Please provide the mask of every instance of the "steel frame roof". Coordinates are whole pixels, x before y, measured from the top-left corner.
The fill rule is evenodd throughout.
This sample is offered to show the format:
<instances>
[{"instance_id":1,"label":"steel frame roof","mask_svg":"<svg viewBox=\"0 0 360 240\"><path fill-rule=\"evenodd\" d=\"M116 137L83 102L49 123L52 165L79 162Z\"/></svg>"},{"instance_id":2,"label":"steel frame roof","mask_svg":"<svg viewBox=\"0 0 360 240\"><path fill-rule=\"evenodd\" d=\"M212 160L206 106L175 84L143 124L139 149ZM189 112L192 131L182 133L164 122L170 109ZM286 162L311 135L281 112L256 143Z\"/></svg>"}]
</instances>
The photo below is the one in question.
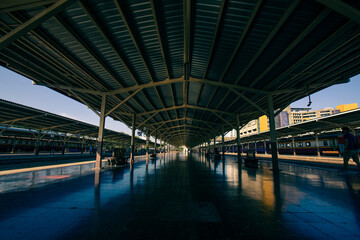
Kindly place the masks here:
<instances>
[{"instance_id":1,"label":"steel frame roof","mask_svg":"<svg viewBox=\"0 0 360 240\"><path fill-rule=\"evenodd\" d=\"M35 137L39 132L43 134L46 133L56 133L60 136L65 137L67 136L63 134L71 134L66 137L76 137L80 139L90 139L88 138L96 139L99 131L99 127L94 125L58 115L37 109L14 103L0 99L0 125L6 127L0 130L0 133L6 132L8 127L17 127L32 130ZM126 134L107 129L105 129L104 141L109 142L126 143L130 144L131 136ZM136 141L143 143L146 141L139 139Z\"/></svg>"},{"instance_id":2,"label":"steel frame roof","mask_svg":"<svg viewBox=\"0 0 360 240\"><path fill-rule=\"evenodd\" d=\"M236 126L236 113L242 124L268 113L268 102L272 100L276 109L281 110L296 100L332 85L347 82L349 78L360 73L360 10L360 1L344 0L248 0L244 1L226 0L78 0L19 0L15 1L1 1L0 6L0 60L2 65L31 79L38 85L43 85L85 104L96 112L100 112L102 98L107 97L106 114L130 126L133 114L137 115L137 128L147 127L152 135L156 134L173 145L195 146Z\"/></svg>"}]
</instances>

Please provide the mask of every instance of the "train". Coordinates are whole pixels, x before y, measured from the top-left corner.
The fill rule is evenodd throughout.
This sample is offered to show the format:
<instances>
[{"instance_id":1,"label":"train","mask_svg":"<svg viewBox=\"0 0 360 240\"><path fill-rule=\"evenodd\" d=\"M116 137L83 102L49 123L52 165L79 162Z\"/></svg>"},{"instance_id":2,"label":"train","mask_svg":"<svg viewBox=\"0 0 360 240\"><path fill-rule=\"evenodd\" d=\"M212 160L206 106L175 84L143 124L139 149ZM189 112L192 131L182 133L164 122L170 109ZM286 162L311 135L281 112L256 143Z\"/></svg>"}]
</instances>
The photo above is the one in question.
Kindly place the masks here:
<instances>
[{"instance_id":1,"label":"train","mask_svg":"<svg viewBox=\"0 0 360 240\"><path fill-rule=\"evenodd\" d=\"M0 134L0 153L29 153L34 152L37 140L35 136L39 133L32 130L17 128L8 128L0 127L0 131L5 132L6 130L6 135ZM95 141L87 141L86 143L82 144L78 138L74 137L67 139L65 146L63 140L66 136L63 134L45 133L41 135L38 146L39 152L51 152L52 150L55 152L62 152L64 148L65 152L79 152L82 150L89 150L90 146L94 145Z\"/></svg>"},{"instance_id":2,"label":"train","mask_svg":"<svg viewBox=\"0 0 360 240\"><path fill-rule=\"evenodd\" d=\"M50 153L55 152L87 152L96 153L96 147L97 139L93 138L88 138L84 139L74 135L70 135L60 134L49 132L44 132L41 136L38 148L39 152L46 152ZM7 128L3 126L0 126L0 154L30 153L34 153L37 140L36 138L38 131L19 128L11 127L12 128ZM111 152L113 148L117 146L119 143L108 142L104 142L103 149L104 153ZM135 155L144 155L146 151L145 149L136 149ZM127 152L131 152L131 148L127 147ZM65 146L64 143L64 139L67 139ZM6 135L1 133L6 133ZM159 152L159 149L156 151Z\"/></svg>"},{"instance_id":3,"label":"train","mask_svg":"<svg viewBox=\"0 0 360 240\"><path fill-rule=\"evenodd\" d=\"M321 156L340 156L344 150L344 140L341 134L335 133L327 133L329 134L318 135L318 147L316 143L316 139L314 135L309 135L294 137L294 142L292 138L284 138L278 139L278 153L286 155L318 155L318 151ZM242 153L246 153L249 151L254 151L255 153L266 154L264 153L271 154L271 146L269 141L260 141L256 142L244 143L240 145ZM237 143L233 142L229 144L225 144L224 152L228 153L237 153ZM217 144L217 149L222 152L222 146ZM356 136L360 143L360 135L356 135Z\"/></svg>"}]
</instances>

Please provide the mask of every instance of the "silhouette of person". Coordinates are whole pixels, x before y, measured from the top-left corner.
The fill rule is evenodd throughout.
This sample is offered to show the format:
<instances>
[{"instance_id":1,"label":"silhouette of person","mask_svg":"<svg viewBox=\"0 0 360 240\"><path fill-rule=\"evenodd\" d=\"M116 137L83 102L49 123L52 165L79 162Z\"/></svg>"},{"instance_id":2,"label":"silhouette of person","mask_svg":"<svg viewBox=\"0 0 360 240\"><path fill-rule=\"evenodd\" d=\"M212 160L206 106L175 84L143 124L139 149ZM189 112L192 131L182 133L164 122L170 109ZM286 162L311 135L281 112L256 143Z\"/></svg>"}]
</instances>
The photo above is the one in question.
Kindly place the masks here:
<instances>
[{"instance_id":1,"label":"silhouette of person","mask_svg":"<svg viewBox=\"0 0 360 240\"><path fill-rule=\"evenodd\" d=\"M350 129L347 127L342 127L342 131L344 139L344 148L345 146L343 157L344 162L341 171L346 172L348 168L348 162L350 158L351 157L358 167L360 172L359 156L358 149L358 141L356 137L352 134L350 133Z\"/></svg>"}]
</instances>

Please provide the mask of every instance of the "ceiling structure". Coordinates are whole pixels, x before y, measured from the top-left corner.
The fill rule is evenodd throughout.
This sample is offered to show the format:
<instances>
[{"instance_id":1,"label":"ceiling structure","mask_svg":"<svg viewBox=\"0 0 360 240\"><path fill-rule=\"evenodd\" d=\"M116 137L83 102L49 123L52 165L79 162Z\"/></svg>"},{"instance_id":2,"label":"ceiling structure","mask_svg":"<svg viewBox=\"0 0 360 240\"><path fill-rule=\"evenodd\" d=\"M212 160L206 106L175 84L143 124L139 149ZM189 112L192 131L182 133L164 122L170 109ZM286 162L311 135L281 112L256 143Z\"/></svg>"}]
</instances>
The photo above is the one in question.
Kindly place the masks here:
<instances>
[{"instance_id":1,"label":"ceiling structure","mask_svg":"<svg viewBox=\"0 0 360 240\"><path fill-rule=\"evenodd\" d=\"M130 125L136 113L136 128L143 130L145 126L152 136L156 135L173 145L185 145L191 148L235 127L237 115L242 125L262 115L269 113L269 101L279 111L298 99L335 84L347 82L349 78L360 73L360 10L360 1L344 0L246 0L242 1L226 0L75 0L16 0L0 2L0 60L2 65L31 79L35 84L45 86L85 104L100 115L102 99L106 99L106 115Z\"/></svg>"},{"instance_id":2,"label":"ceiling structure","mask_svg":"<svg viewBox=\"0 0 360 240\"><path fill-rule=\"evenodd\" d=\"M20 135L31 135L36 138L39 134L44 136L48 133L53 133L58 137L62 138L63 141L68 140L71 138L78 138L79 140L96 139L99 131L99 127L94 125L44 111L15 103L0 99L0 127L0 135L9 135L8 131L13 132L12 128L17 127L31 130L21 133L19 130ZM104 141L108 143L114 143L130 145L131 136L126 134L107 129L104 129ZM144 145L145 141L141 139L136 140Z\"/></svg>"}]
</instances>

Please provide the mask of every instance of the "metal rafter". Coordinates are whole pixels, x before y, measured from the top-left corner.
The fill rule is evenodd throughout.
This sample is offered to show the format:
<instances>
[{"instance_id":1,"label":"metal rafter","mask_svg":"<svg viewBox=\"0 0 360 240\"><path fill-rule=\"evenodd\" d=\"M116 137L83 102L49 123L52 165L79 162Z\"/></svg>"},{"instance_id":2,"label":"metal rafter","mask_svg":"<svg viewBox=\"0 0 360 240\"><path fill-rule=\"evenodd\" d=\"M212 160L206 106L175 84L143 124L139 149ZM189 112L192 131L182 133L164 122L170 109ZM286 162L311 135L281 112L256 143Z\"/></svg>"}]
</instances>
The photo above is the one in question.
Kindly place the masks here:
<instances>
[{"instance_id":1,"label":"metal rafter","mask_svg":"<svg viewBox=\"0 0 360 240\"><path fill-rule=\"evenodd\" d=\"M81 100L85 105L89 106L89 104L88 104L82 100ZM21 21L17 19L19 18L16 18L14 15L13 17L15 18L19 21ZM73 95L77 96L77 97L79 96L73 93ZM96 113L98 111L92 110ZM84 90L84 92L87 92L87 90ZM96 92L97 95L99 92ZM42 85L46 85L48 84L44 84ZM39 49L40 51L42 50L40 49ZM54 61L56 61L55 58ZM45 79L47 79L46 76ZM55 85L54 87L56 87ZM89 91L91 91L90 89Z\"/></svg>"},{"instance_id":2,"label":"metal rafter","mask_svg":"<svg viewBox=\"0 0 360 240\"><path fill-rule=\"evenodd\" d=\"M201 127L195 126L185 124L179 125L178 125L165 128L160 129L161 132L161 130L164 131L166 130L167 131L171 129L181 128L186 126L192 128L200 129L200 131L204 132L205 130L206 134L208 132L208 128Z\"/></svg>"},{"instance_id":3,"label":"metal rafter","mask_svg":"<svg viewBox=\"0 0 360 240\"><path fill-rule=\"evenodd\" d=\"M111 76L114 80L118 82L121 87L124 87L120 80L114 72L106 65L104 61L97 56L97 55L91 48L71 27L66 21L58 16L54 17L57 19L58 23L66 29L78 42L97 63ZM137 101L135 100L140 108L144 111L145 111L144 107ZM132 112L136 112L131 107L127 105L127 106ZM119 98L118 101L122 101Z\"/></svg>"},{"instance_id":4,"label":"metal rafter","mask_svg":"<svg viewBox=\"0 0 360 240\"><path fill-rule=\"evenodd\" d=\"M341 1L337 0L318 0L316 1L322 4L336 12L341 14L344 16L345 16L358 24L360 24L360 11L345 3Z\"/></svg>"},{"instance_id":5,"label":"metal rafter","mask_svg":"<svg viewBox=\"0 0 360 240\"><path fill-rule=\"evenodd\" d=\"M154 80L148 64L149 61L146 60L144 54L144 50L140 48L140 44L136 38L134 33L127 20L121 5L120 4L119 0L114 0L116 6L124 23L129 34L132 40L134 45L136 48L145 68L147 72L151 82L154 82ZM154 89L158 97L163 108L165 107L163 100L160 95L155 85ZM153 108L154 109L156 109L152 104L144 92L144 95L148 102ZM169 119L170 119L170 116L166 113ZM161 119L163 120L162 116L160 114Z\"/></svg>"},{"instance_id":6,"label":"metal rafter","mask_svg":"<svg viewBox=\"0 0 360 240\"><path fill-rule=\"evenodd\" d=\"M276 60L272 61L272 64L263 71L262 72L258 77L251 82L250 87L253 87L264 77L281 61L300 43L301 43L303 39L311 33L328 15L331 11L332 10L326 9L313 20L307 27L304 31L300 33L296 39L290 44L287 47L276 59Z\"/></svg>"},{"instance_id":7,"label":"metal rafter","mask_svg":"<svg viewBox=\"0 0 360 240\"><path fill-rule=\"evenodd\" d=\"M166 71L168 79L172 78L171 77L169 71L168 63L167 58L165 53L163 44L160 31L159 28L159 26L157 18L156 9L154 5L154 0L150 0L150 4L151 2L152 12L154 16L155 26L160 47L162 56L164 61ZM173 106L176 106L174 94L172 86L171 82L169 86L173 104ZM179 117L176 110L175 112L176 114L176 118L180 118Z\"/></svg>"},{"instance_id":8,"label":"metal rafter","mask_svg":"<svg viewBox=\"0 0 360 240\"><path fill-rule=\"evenodd\" d=\"M227 0L223 0L221 3L221 5L218 16L214 34L213 37L211 45L207 62L205 71L204 72L203 81L209 81L207 80L206 79L207 73L210 65L216 41L220 27L221 20L224 12L225 6L225 2L226 4ZM198 96L197 95L196 105L198 105L199 101L204 85L204 83L201 83L201 84Z\"/></svg>"},{"instance_id":9,"label":"metal rafter","mask_svg":"<svg viewBox=\"0 0 360 240\"><path fill-rule=\"evenodd\" d=\"M249 31L251 26L252 26L255 19L263 3L263 1L262 0L258 0L251 15L245 28L234 50L232 55L229 59L225 68L220 78L219 77L219 82L221 82L223 80L229 69L236 56L237 53L242 45L245 38Z\"/></svg>"},{"instance_id":10,"label":"metal rafter","mask_svg":"<svg viewBox=\"0 0 360 240\"><path fill-rule=\"evenodd\" d=\"M253 65L266 48L269 46L270 42L272 42L274 37L278 34L279 31L296 8L301 1L302 0L294 0L290 5L276 25L272 31L268 36L262 45L258 50L254 56L252 58L249 63L246 67L239 75L235 82L236 85L244 76L245 76L248 71Z\"/></svg>"},{"instance_id":11,"label":"metal rafter","mask_svg":"<svg viewBox=\"0 0 360 240\"><path fill-rule=\"evenodd\" d=\"M60 0L35 16L27 21L17 28L5 35L0 38L0 50L4 49L6 47L10 44L18 39L30 31L38 26L43 22L48 19L54 16L65 9L69 6L75 2L75 0Z\"/></svg>"},{"instance_id":12,"label":"metal rafter","mask_svg":"<svg viewBox=\"0 0 360 240\"><path fill-rule=\"evenodd\" d=\"M259 0L255 6L255 7L249 20L246 27L245 28L232 55L229 59L222 73L220 79L219 77L218 82L222 82L222 81L231 65L239 49L242 44L245 37L250 28L250 27L253 23L258 12L262 4L262 0ZM206 107L210 107L209 106L213 100L213 99L215 95L218 90L219 86L217 86L213 92L212 96L210 98ZM202 120L205 113L205 112L204 112L201 117Z\"/></svg>"},{"instance_id":13,"label":"metal rafter","mask_svg":"<svg viewBox=\"0 0 360 240\"><path fill-rule=\"evenodd\" d=\"M10 123L12 124L19 121L29 120L30 119L42 117L47 115L45 114L39 114L41 115L37 115L25 117L12 119L0 122L0 124L5 124Z\"/></svg>"},{"instance_id":14,"label":"metal rafter","mask_svg":"<svg viewBox=\"0 0 360 240\"><path fill-rule=\"evenodd\" d=\"M239 76L235 82L235 87L241 79L251 67L257 59L262 53L278 32L283 25L299 3L301 1L297 0L292 3L273 30L265 41L261 48L258 51L252 59L245 69ZM236 53L240 47L250 26L252 25L255 18L259 10L261 5L261 1L259 1L255 8L252 15L240 40L237 45L236 50L233 54L228 63L226 69L221 76L220 81L225 77L226 73L230 66L234 58ZM222 102L225 100L229 93L229 91L232 91L249 103L262 112L266 112L262 109L250 99L245 96L239 92L233 90L233 88L228 88L228 90L224 97L217 106L216 109L221 106ZM214 92L210 99L210 103L213 99L213 98L218 90L218 86ZM246 90L250 89L255 85L249 85L252 87ZM229 105L230 107L235 101ZM234 99L237 101L239 98Z\"/></svg>"},{"instance_id":15,"label":"metal rafter","mask_svg":"<svg viewBox=\"0 0 360 240\"><path fill-rule=\"evenodd\" d=\"M48 37L42 32L38 29L33 29L32 33L35 37L41 40L46 46L48 48L55 52L59 57L63 59L72 66L79 71L85 76L93 81L97 86L106 90L110 88L107 86L93 74L92 75L91 71L84 66L68 53L58 44L54 41ZM19 22L23 21L25 17L21 17L21 19L19 19L20 17L17 13L16 17L14 13L10 14L9 14L12 18ZM65 65L64 67L61 62L57 61L57 59L52 59L52 61L57 62L57 65L63 66L65 69ZM71 72L72 72L73 77L77 75L71 71L73 70L69 69L67 70ZM90 84L89 83L88 87L93 88L94 86Z\"/></svg>"},{"instance_id":16,"label":"metal rafter","mask_svg":"<svg viewBox=\"0 0 360 240\"><path fill-rule=\"evenodd\" d=\"M271 85L275 85L285 76L295 69L300 65L304 63L310 58L318 52L322 50L328 44L335 39L339 37L351 29L355 25L350 21L345 24L333 34L322 42L309 52L303 57L295 63L271 83ZM324 59L330 57L333 53L334 55L339 54L340 49L345 46L350 45L353 40L359 40L360 34L357 34L346 42L327 54L323 57L317 61L306 68L301 72L292 77L290 82L294 82L302 76L307 75L305 73L313 71L310 69L315 69L324 64ZM318 88L318 84L310 85L309 83L308 88ZM282 87L283 85L279 86ZM323 83L326 84L328 83ZM279 92L281 91L276 91Z\"/></svg>"}]
</instances>

